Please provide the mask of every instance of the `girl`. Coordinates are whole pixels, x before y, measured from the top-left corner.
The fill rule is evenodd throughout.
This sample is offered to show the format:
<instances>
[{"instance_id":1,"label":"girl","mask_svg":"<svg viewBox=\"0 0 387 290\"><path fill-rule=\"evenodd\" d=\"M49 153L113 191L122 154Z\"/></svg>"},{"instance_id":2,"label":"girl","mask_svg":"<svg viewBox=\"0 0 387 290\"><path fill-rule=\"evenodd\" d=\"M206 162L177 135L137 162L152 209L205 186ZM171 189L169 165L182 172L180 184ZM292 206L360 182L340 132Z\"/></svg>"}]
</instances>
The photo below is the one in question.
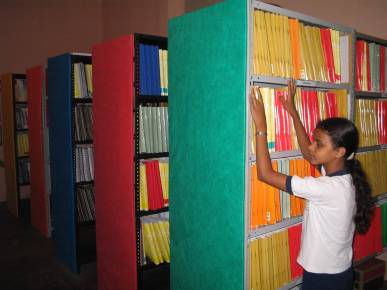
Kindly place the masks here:
<instances>
[{"instance_id":1,"label":"girl","mask_svg":"<svg viewBox=\"0 0 387 290\"><path fill-rule=\"evenodd\" d=\"M252 89L250 96L250 108L255 125L257 177L262 181L280 189L307 200L307 205L305 209L302 230L301 249L297 260L304 270L302 290L309 290L348 290L352 289L353 278L352 261L352 245L355 230L360 233L366 233L369 227L374 206L370 186L358 160L354 158L358 143L358 131L352 122L344 118L331 118L319 122L313 133L313 141L311 142L302 124L294 103L294 98L296 91L295 81L291 80L288 84L288 99L281 97L281 102L292 118L300 148L304 158L314 165L322 165L321 171L322 176L317 178L309 177L301 178L297 176L289 176L275 172L272 168L270 157L267 147L267 127L263 101L259 89Z\"/></svg>"}]
</instances>

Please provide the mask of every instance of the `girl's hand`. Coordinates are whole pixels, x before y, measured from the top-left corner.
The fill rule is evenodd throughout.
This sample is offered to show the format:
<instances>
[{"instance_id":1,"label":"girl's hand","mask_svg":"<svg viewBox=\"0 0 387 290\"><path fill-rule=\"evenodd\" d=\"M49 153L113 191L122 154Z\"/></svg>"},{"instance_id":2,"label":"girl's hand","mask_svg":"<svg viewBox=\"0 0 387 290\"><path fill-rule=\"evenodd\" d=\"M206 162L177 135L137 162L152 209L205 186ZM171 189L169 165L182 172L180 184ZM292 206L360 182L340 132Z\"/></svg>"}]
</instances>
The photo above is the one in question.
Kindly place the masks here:
<instances>
[{"instance_id":1,"label":"girl's hand","mask_svg":"<svg viewBox=\"0 0 387 290\"><path fill-rule=\"evenodd\" d=\"M288 81L288 96L286 100L283 95L279 97L281 102L284 107L288 112L291 115L297 114L297 111L294 102L294 97L296 93L296 86L295 81L296 80L292 79Z\"/></svg>"},{"instance_id":2,"label":"girl's hand","mask_svg":"<svg viewBox=\"0 0 387 290\"><path fill-rule=\"evenodd\" d=\"M266 120L264 106L261 93L259 89L259 88L252 87L250 91L250 109L253 120L254 121L256 130L266 132L267 130Z\"/></svg>"}]
</instances>

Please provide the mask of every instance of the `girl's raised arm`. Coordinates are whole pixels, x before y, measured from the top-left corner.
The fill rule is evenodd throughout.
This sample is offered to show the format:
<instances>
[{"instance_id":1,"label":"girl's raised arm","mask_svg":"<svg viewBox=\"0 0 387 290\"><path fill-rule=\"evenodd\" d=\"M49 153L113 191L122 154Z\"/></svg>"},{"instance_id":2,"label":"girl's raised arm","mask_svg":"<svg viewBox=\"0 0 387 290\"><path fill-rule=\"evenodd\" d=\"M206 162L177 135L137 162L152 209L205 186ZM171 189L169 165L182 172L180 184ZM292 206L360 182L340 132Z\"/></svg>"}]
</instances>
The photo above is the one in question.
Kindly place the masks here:
<instances>
[{"instance_id":1,"label":"girl's raised arm","mask_svg":"<svg viewBox=\"0 0 387 290\"><path fill-rule=\"evenodd\" d=\"M309 138L299 116L294 103L294 97L296 93L296 86L295 81L296 80L292 79L288 81L288 98L286 99L282 96L280 96L280 101L292 118L298 142L302 153L304 158L310 162L311 156L310 158L310 153L308 148L311 143Z\"/></svg>"},{"instance_id":2,"label":"girl's raised arm","mask_svg":"<svg viewBox=\"0 0 387 290\"><path fill-rule=\"evenodd\" d=\"M267 146L267 127L264 106L261 94L259 88L252 88L250 94L250 108L253 120L255 124L256 132L255 131L256 145L256 154L257 176L258 179L266 183L278 188L282 190L286 190L286 175L277 172L273 170L270 157Z\"/></svg>"}]
</instances>

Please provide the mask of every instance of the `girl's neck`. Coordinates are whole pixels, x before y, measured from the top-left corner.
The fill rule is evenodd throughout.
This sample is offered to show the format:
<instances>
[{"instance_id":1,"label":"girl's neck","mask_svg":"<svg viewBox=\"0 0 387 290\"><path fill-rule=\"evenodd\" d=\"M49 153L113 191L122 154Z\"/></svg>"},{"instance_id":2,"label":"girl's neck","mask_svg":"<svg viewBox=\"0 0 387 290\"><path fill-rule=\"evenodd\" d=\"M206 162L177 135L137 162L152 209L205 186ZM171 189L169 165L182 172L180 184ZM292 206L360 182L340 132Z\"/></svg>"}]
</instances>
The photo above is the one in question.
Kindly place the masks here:
<instances>
[{"instance_id":1,"label":"girl's neck","mask_svg":"<svg viewBox=\"0 0 387 290\"><path fill-rule=\"evenodd\" d=\"M324 164L323 164L326 174L329 175L338 171L344 170L345 168L345 163L344 159L340 158L341 159L332 160L331 162Z\"/></svg>"}]
</instances>

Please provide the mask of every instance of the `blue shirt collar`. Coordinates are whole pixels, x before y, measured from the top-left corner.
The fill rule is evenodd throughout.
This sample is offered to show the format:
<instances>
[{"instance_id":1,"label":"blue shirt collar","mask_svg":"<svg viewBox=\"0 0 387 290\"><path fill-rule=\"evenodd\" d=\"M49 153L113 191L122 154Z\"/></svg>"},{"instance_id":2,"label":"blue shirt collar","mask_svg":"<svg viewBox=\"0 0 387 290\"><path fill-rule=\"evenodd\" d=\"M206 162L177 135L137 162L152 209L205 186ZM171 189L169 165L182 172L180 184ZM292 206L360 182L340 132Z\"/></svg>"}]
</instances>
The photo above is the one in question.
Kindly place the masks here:
<instances>
[{"instance_id":1,"label":"blue shirt collar","mask_svg":"<svg viewBox=\"0 0 387 290\"><path fill-rule=\"evenodd\" d=\"M341 169L343 170L336 171L330 174L325 175L328 176L332 177L335 176L340 176L344 175L349 174L348 170L346 169Z\"/></svg>"}]
</instances>

